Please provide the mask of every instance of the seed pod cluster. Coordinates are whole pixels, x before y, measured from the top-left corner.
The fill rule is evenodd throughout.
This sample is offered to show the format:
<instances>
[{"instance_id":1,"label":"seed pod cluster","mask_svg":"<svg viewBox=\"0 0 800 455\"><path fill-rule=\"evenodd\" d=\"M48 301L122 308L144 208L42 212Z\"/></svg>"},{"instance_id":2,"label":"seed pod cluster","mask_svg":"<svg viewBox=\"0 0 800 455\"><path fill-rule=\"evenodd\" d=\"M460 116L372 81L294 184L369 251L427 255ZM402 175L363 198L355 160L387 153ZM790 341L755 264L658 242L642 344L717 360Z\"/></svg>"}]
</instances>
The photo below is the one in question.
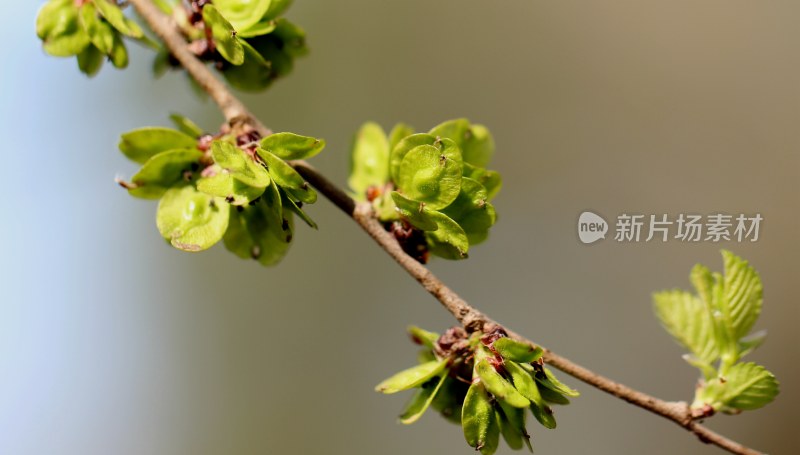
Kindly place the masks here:
<instances>
[{"instance_id":1,"label":"seed pod cluster","mask_svg":"<svg viewBox=\"0 0 800 455\"><path fill-rule=\"evenodd\" d=\"M201 60L213 63L231 85L242 91L260 91L268 87L276 79L287 74L292 70L295 58L305 55L308 51L305 42L305 32L299 27L281 16L290 5L291 0L253 0L245 2L241 0L193 0L163 5L165 12L172 15L189 44L189 49ZM163 73L167 68L181 66L163 49L157 56L154 68L157 75Z\"/></svg>"},{"instance_id":2,"label":"seed pod cluster","mask_svg":"<svg viewBox=\"0 0 800 455\"><path fill-rule=\"evenodd\" d=\"M441 335L414 327L408 328L412 341L423 346L418 358L418 365L400 372L380 383L375 390L388 394L413 389L415 393L400 416L400 421L406 425L417 421L430 406L448 420L461 425L468 444L485 455L493 454L497 450L501 435L511 449L518 450L526 447L532 452L531 438L526 429L526 410L530 409L536 420L547 429L557 427L551 404L569 404L569 397L579 396L578 392L559 381L543 362L542 349L510 338L502 328L496 325L488 328L486 333L469 335L459 327L452 328Z\"/></svg>"},{"instance_id":3,"label":"seed pod cluster","mask_svg":"<svg viewBox=\"0 0 800 455\"><path fill-rule=\"evenodd\" d=\"M416 134L411 127L400 123L387 135L381 127L374 123L364 124L356 136L351 155L351 170L348 183L357 199L371 201L379 218L390 232L394 233L404 250L422 263L426 263L430 253L448 259L466 259L470 247L486 240L490 227L496 222L496 213L491 201L500 189L501 181L499 174L486 168L494 152L494 141L487 128L464 119L457 119L442 123L426 133Z\"/></svg>"},{"instance_id":4,"label":"seed pod cluster","mask_svg":"<svg viewBox=\"0 0 800 455\"><path fill-rule=\"evenodd\" d=\"M158 199L157 226L162 235L175 248L186 251L203 251L222 240L227 248L239 257L256 259L263 265L272 265L280 261L286 253L293 238L293 216L297 215L313 229L317 226L301 207L316 201L318 195L286 161L309 158L319 153L325 146L324 140L287 133L276 133L262 138L253 130L232 132L229 127L216 134L207 134L188 119L173 115L177 129L158 127L142 128L123 134L119 147L128 158L143 165L130 182L118 181L133 196L148 199Z\"/></svg>"},{"instance_id":5,"label":"seed pod cluster","mask_svg":"<svg viewBox=\"0 0 800 455\"><path fill-rule=\"evenodd\" d=\"M36 21L36 30L38 37L42 40L44 51L51 55L61 57L76 57L80 71L89 76L97 74L106 60L110 61L115 68L125 68L128 64L128 54L123 38L127 37L154 48L158 46L146 37L137 23L125 16L121 8L115 0L50 0L40 8Z\"/></svg>"}]
</instances>

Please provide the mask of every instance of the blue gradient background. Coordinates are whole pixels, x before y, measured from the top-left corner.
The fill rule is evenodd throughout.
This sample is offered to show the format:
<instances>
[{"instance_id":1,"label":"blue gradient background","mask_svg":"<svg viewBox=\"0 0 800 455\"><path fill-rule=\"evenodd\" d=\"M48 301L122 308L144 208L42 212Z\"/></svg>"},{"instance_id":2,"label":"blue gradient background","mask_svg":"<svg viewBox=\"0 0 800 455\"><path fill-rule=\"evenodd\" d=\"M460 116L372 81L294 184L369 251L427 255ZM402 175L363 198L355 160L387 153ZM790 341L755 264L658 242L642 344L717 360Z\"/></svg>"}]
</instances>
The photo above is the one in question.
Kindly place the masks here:
<instances>
[{"instance_id":1,"label":"blue gradient background","mask_svg":"<svg viewBox=\"0 0 800 455\"><path fill-rule=\"evenodd\" d=\"M691 399L695 375L651 314L650 293L660 288L688 287L687 272L696 261L720 268L719 247L728 247L751 260L762 273L766 289L764 314L757 327L770 329L770 340L752 359L768 366L784 384L776 404L743 416L714 418L710 426L769 453L789 454L798 448L798 305L797 292L800 81L800 6L794 1L506 1L455 0L391 2L298 0L288 15L308 29L312 53L270 91L245 100L270 127L325 137L330 147L314 163L337 182L345 182L350 138L363 120L406 121L425 129L448 117L467 116L492 128L499 146L494 166L506 180L497 203L500 218L488 244L476 248L465 263L434 262L431 267L471 302L518 331L603 374L667 399ZM406 396L381 397L371 389L380 379L413 362L415 351L402 332L410 323L441 331L453 323L447 314L343 216L323 200L310 210L322 227L318 233L301 227L294 250L278 268L268 269L237 259L219 247L200 255L180 253L165 246L154 227L155 204L133 199L113 184L114 175L130 176L136 169L115 148L120 133L146 124L165 124L169 112L182 112L212 130L222 121L211 103L198 100L178 72L155 82L150 76L151 54L135 47L127 72L105 68L95 80L86 80L71 60L47 58L32 30L38 1L4 3L0 109L3 149L0 280L0 454L347 454L470 453L458 428L431 414L409 428L394 422ZM584 393L572 406L558 409L559 427L555 432L531 426L538 454L717 454L675 426L571 380ZM618 244L609 240L587 248L576 240L575 221L584 208L603 213L760 212L765 218L760 241L753 244Z\"/></svg>"}]
</instances>

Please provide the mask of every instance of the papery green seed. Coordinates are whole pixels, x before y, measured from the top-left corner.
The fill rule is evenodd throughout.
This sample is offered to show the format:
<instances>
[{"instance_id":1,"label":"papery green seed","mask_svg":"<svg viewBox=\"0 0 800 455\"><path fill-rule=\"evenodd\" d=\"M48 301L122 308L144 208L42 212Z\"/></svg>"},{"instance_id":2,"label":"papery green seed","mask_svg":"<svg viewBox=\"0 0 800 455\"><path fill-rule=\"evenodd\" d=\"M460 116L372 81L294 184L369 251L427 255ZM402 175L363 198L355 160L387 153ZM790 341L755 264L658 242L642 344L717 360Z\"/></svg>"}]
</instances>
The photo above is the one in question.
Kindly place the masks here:
<instances>
[{"instance_id":1,"label":"papery green seed","mask_svg":"<svg viewBox=\"0 0 800 455\"><path fill-rule=\"evenodd\" d=\"M476 363L475 368L475 372L481 379L487 390L494 395L497 399L506 401L509 405L520 408L524 408L530 406L530 401L526 398L490 364L488 360L484 359Z\"/></svg>"},{"instance_id":2,"label":"papery green seed","mask_svg":"<svg viewBox=\"0 0 800 455\"><path fill-rule=\"evenodd\" d=\"M522 363L531 363L542 357L543 350L528 343L517 341L508 337L503 337L496 340L492 343L492 348L496 350L503 358Z\"/></svg>"},{"instance_id":3,"label":"papery green seed","mask_svg":"<svg viewBox=\"0 0 800 455\"><path fill-rule=\"evenodd\" d=\"M376 386L376 391L388 394L394 393L422 385L422 384L441 373L445 368L447 364L447 359L437 360L418 365L402 371L385 380Z\"/></svg>"},{"instance_id":4,"label":"papery green seed","mask_svg":"<svg viewBox=\"0 0 800 455\"><path fill-rule=\"evenodd\" d=\"M464 432L465 438L469 445L485 455L490 455L495 452L499 443L499 427L491 399L482 382L478 381L471 385L465 397L462 409L461 418L462 428Z\"/></svg>"},{"instance_id":5,"label":"papery green seed","mask_svg":"<svg viewBox=\"0 0 800 455\"><path fill-rule=\"evenodd\" d=\"M429 407L447 378L447 374L443 374L440 378L434 378L423 384L419 390L415 394L399 418L401 423L406 424L411 424L417 421L425 412Z\"/></svg>"}]
</instances>

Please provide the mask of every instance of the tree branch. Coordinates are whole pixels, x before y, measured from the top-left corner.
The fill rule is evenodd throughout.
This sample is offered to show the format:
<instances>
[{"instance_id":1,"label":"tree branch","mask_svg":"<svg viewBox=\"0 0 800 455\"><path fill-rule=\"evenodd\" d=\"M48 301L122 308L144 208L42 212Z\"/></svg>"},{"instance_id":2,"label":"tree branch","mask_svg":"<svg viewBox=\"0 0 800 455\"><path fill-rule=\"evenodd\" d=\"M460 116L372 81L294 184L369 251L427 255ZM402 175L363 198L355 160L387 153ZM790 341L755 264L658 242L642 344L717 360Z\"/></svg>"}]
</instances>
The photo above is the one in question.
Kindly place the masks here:
<instances>
[{"instance_id":1,"label":"tree branch","mask_svg":"<svg viewBox=\"0 0 800 455\"><path fill-rule=\"evenodd\" d=\"M370 203L357 203L341 189L304 161L294 161L290 164L315 188L351 218L388 254L432 295L470 332L481 331L485 325L497 323L470 305L440 280L427 268L404 252L392 234L388 233L375 216ZM759 452L720 435L697 423L688 405L684 402L668 402L636 390L593 372L545 348L544 359L550 365L598 389L674 422L695 435L703 442L713 444L734 454L747 455L764 455ZM149 0L128 0L150 27L163 41L172 54L216 103L231 126L239 124L252 126L263 135L267 135L269 130L261 124L218 78L198 59L189 50L173 19L165 15ZM529 340L509 330L509 336L534 344Z\"/></svg>"}]
</instances>

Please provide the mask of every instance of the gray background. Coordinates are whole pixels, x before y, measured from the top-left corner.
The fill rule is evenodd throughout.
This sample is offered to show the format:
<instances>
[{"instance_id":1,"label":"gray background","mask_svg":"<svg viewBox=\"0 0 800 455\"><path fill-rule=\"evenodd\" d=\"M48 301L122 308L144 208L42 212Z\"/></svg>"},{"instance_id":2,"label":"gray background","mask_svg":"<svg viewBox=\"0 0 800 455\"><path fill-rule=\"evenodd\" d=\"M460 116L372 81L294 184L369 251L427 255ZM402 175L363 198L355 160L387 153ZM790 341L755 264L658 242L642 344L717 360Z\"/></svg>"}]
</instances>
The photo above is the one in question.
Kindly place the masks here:
<instances>
[{"instance_id":1,"label":"gray background","mask_svg":"<svg viewBox=\"0 0 800 455\"><path fill-rule=\"evenodd\" d=\"M350 138L362 121L375 120L388 127L402 119L424 130L445 119L464 115L493 129L499 151L493 164L506 180L496 204L500 217L488 244L475 248L468 262L433 261L431 267L472 303L534 339L603 374L666 399L691 399L695 375L651 313L650 293L657 289L689 286L687 274L696 261L721 269L718 250L725 246L751 260L763 276L767 296L759 328L769 328L769 341L752 359L768 366L784 384L778 401L761 411L714 419L710 426L768 453L794 453L798 445L798 345L797 258L800 85L798 3L794 1L547 1L411 0L402 2L298 0L288 16L307 28L313 54L299 62L293 75L247 102L269 127L327 138L330 147L313 162L336 182L345 182ZM322 227L318 233L300 226L296 245L282 265L270 270L236 258L220 247L194 256L164 246L154 226L155 204L133 199L112 183L116 174L130 176L137 169L115 149L119 132L165 121L169 112L180 111L212 130L222 121L211 103L197 100L179 73L155 82L148 73L152 55L137 48L127 72L106 68L91 82L78 73L75 62L45 57L33 32L37 1L5 3L0 114L3 142L0 305L0 454L350 454L471 453L458 428L432 414L408 428L394 421L407 396L382 397L371 389L379 380L412 363L416 352L403 333L407 323L441 331L453 323L449 316L345 217L323 200L309 210ZM584 394L571 406L558 409L559 427L555 432L531 425L538 454L718 454L676 426L571 380ZM621 213L761 213L765 218L759 243L579 244L574 223L584 208L612 218Z\"/></svg>"}]
</instances>

